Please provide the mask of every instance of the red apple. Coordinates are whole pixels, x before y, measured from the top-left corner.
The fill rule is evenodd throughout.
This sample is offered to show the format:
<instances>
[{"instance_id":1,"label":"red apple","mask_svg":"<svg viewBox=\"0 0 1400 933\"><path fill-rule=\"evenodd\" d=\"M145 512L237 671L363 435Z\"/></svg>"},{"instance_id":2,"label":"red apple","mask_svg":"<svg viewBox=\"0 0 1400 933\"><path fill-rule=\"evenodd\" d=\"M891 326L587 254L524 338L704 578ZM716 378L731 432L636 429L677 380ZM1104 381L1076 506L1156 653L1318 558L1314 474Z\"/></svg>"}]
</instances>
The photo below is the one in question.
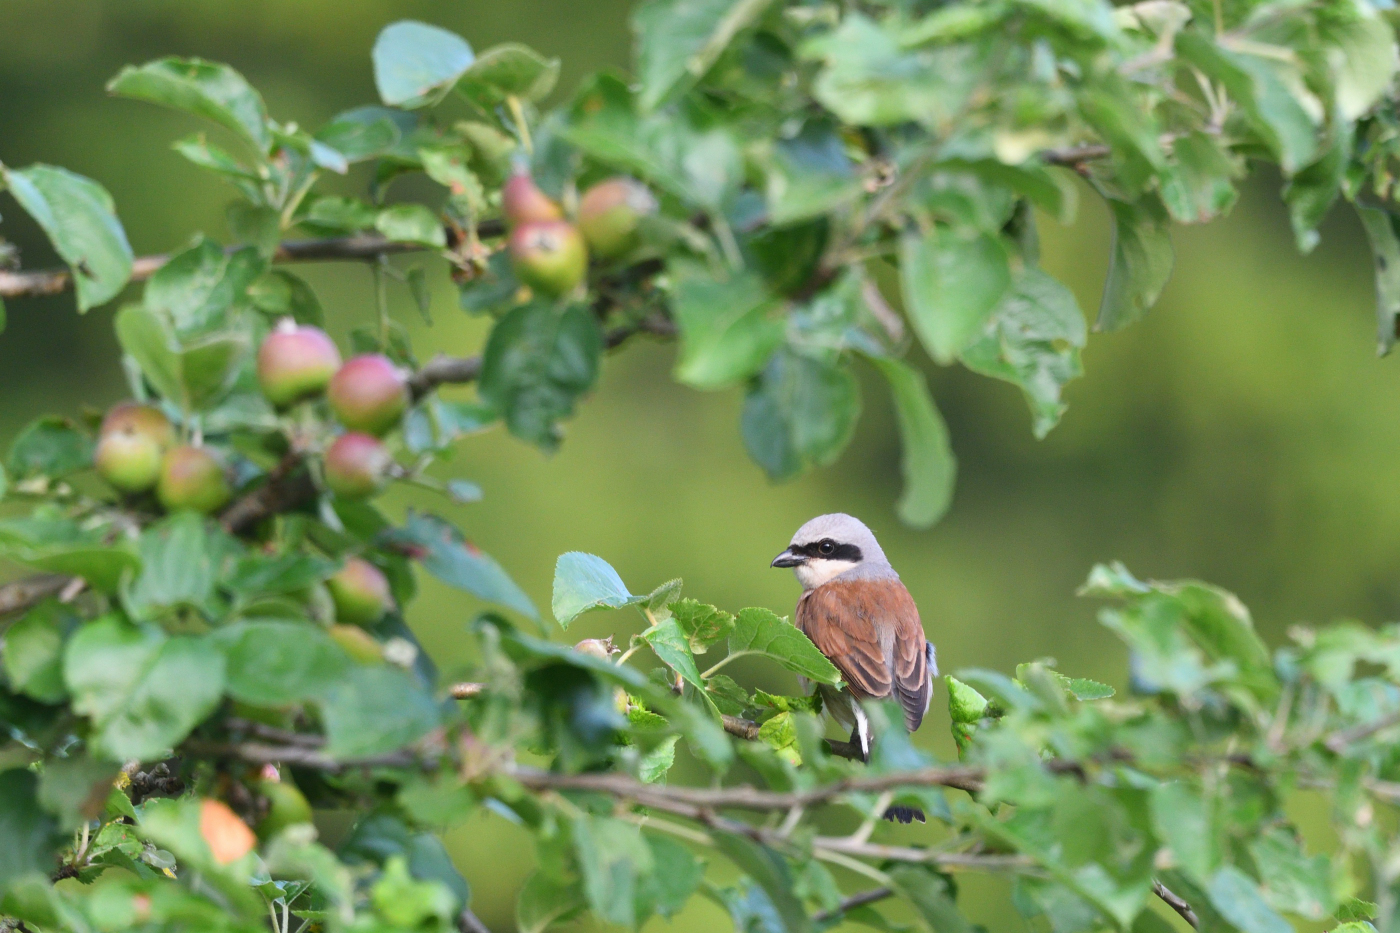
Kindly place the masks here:
<instances>
[{"instance_id":1,"label":"red apple","mask_svg":"<svg viewBox=\"0 0 1400 933\"><path fill-rule=\"evenodd\" d=\"M332 376L327 389L329 403L337 418L349 429L379 436L384 434L398 423L409 403L407 380L403 372L381 354L367 354L351 358Z\"/></svg>"},{"instance_id":2,"label":"red apple","mask_svg":"<svg viewBox=\"0 0 1400 933\"><path fill-rule=\"evenodd\" d=\"M175 439L174 429L167 417L156 407L131 401L126 401L113 406L104 417L99 430L99 436L118 431L134 432L148 438L163 450L171 446Z\"/></svg>"},{"instance_id":3,"label":"red apple","mask_svg":"<svg viewBox=\"0 0 1400 933\"><path fill-rule=\"evenodd\" d=\"M302 399L322 393L342 362L340 353L332 340L320 329L309 326L300 326L288 317L262 342L257 359L257 377L263 393L275 407L282 408Z\"/></svg>"},{"instance_id":4,"label":"red apple","mask_svg":"<svg viewBox=\"0 0 1400 933\"><path fill-rule=\"evenodd\" d=\"M219 510L230 500L232 493L222 463L207 448L184 445L175 447L166 452L162 461L156 490L158 499L167 510L174 511L187 509L206 514Z\"/></svg>"},{"instance_id":5,"label":"red apple","mask_svg":"<svg viewBox=\"0 0 1400 933\"><path fill-rule=\"evenodd\" d=\"M515 228L508 241L509 253L516 276L536 291L551 297L557 297L573 292L585 278L587 269L587 251L582 237L574 226L564 221L534 222Z\"/></svg>"},{"instance_id":6,"label":"red apple","mask_svg":"<svg viewBox=\"0 0 1400 933\"><path fill-rule=\"evenodd\" d=\"M358 432L348 432L337 437L327 450L324 457L324 474L327 486L338 496L353 499L367 498L379 492L388 480L394 461L386 447L376 437Z\"/></svg>"},{"instance_id":7,"label":"red apple","mask_svg":"<svg viewBox=\"0 0 1400 933\"><path fill-rule=\"evenodd\" d=\"M527 170L519 169L513 173L501 190L502 209L508 223L513 227L529 223L562 220L564 216L562 209L536 185Z\"/></svg>"},{"instance_id":8,"label":"red apple","mask_svg":"<svg viewBox=\"0 0 1400 933\"><path fill-rule=\"evenodd\" d=\"M337 619L341 622L355 625L366 626L376 623L394 606L388 580L382 571L370 562L358 557L351 557L344 566L326 582L335 606Z\"/></svg>"},{"instance_id":9,"label":"red apple","mask_svg":"<svg viewBox=\"0 0 1400 933\"><path fill-rule=\"evenodd\" d=\"M657 212L657 201L645 186L631 178L617 176L594 185L585 192L579 203L578 224L591 254L607 259L615 258L633 249L637 243L637 233L641 217Z\"/></svg>"}]
</instances>

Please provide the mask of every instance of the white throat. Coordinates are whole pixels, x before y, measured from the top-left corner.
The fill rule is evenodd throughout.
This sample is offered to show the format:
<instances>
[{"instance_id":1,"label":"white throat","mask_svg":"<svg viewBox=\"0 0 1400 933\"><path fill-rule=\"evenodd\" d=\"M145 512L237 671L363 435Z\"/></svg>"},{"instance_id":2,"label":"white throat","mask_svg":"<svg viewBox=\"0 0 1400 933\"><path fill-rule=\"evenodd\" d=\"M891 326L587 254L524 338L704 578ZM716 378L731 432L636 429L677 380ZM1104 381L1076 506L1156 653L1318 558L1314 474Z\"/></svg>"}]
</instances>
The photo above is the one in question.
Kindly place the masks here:
<instances>
[{"instance_id":1,"label":"white throat","mask_svg":"<svg viewBox=\"0 0 1400 933\"><path fill-rule=\"evenodd\" d=\"M805 590L811 590L858 566L858 562L839 560L834 560L819 558L810 558L804 563L793 568L795 575Z\"/></svg>"}]
</instances>

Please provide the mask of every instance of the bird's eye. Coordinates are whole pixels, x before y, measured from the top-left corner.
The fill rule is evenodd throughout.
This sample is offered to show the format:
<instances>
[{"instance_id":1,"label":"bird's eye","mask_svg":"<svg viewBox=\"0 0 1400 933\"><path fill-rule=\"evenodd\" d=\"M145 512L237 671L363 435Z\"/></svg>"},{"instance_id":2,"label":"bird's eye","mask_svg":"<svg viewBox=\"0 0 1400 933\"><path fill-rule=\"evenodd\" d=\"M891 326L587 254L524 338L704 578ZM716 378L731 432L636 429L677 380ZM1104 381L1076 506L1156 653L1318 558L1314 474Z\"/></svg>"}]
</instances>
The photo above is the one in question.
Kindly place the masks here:
<instances>
[{"instance_id":1,"label":"bird's eye","mask_svg":"<svg viewBox=\"0 0 1400 933\"><path fill-rule=\"evenodd\" d=\"M823 555L831 555L835 550L835 543L828 539L820 542L818 546L819 552Z\"/></svg>"}]
</instances>

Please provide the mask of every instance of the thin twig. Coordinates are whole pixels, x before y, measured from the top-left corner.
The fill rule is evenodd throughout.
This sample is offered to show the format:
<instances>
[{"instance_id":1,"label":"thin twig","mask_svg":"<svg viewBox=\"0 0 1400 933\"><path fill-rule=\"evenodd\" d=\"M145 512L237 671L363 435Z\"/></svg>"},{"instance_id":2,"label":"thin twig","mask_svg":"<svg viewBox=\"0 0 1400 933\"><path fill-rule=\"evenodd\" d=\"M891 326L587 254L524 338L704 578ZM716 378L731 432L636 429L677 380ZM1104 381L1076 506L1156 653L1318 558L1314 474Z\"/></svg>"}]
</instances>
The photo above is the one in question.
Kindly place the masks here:
<instances>
[{"instance_id":1,"label":"thin twig","mask_svg":"<svg viewBox=\"0 0 1400 933\"><path fill-rule=\"evenodd\" d=\"M819 924L838 918L848 911L858 907L873 903L893 896L894 892L892 888L886 887L880 887L855 894L843 900L833 909L820 912L812 918L813 922Z\"/></svg>"},{"instance_id":2,"label":"thin twig","mask_svg":"<svg viewBox=\"0 0 1400 933\"><path fill-rule=\"evenodd\" d=\"M1159 881L1153 880L1153 892L1165 903L1179 915L1194 929L1199 929L1199 921L1197 916L1190 904L1167 888Z\"/></svg>"},{"instance_id":3,"label":"thin twig","mask_svg":"<svg viewBox=\"0 0 1400 933\"><path fill-rule=\"evenodd\" d=\"M82 579L59 574L40 574L19 579L0 587L0 615L5 615L26 610L49 597L61 594L76 580Z\"/></svg>"},{"instance_id":4,"label":"thin twig","mask_svg":"<svg viewBox=\"0 0 1400 933\"><path fill-rule=\"evenodd\" d=\"M1377 719L1334 733L1323 740L1326 748L1336 754L1340 754L1347 746L1400 723L1400 711L1395 711Z\"/></svg>"}]
</instances>

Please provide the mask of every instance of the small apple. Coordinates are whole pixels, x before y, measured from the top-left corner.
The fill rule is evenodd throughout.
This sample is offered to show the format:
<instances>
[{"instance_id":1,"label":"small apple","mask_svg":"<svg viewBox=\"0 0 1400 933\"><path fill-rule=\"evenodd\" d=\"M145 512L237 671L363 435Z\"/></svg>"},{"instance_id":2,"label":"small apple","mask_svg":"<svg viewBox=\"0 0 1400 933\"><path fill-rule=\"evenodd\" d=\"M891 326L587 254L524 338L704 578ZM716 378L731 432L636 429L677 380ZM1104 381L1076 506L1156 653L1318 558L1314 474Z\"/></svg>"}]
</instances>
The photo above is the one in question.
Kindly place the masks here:
<instances>
[{"instance_id":1,"label":"small apple","mask_svg":"<svg viewBox=\"0 0 1400 933\"><path fill-rule=\"evenodd\" d=\"M383 662L383 648L368 632L358 626L345 624L331 625L328 631L331 638L336 641L351 659L359 663L370 664Z\"/></svg>"},{"instance_id":2,"label":"small apple","mask_svg":"<svg viewBox=\"0 0 1400 933\"><path fill-rule=\"evenodd\" d=\"M370 435L351 431L337 437L327 450L324 457L324 473L327 486L338 496L350 499L362 499L377 494L388 481L394 462L387 448L376 438Z\"/></svg>"},{"instance_id":3,"label":"small apple","mask_svg":"<svg viewBox=\"0 0 1400 933\"><path fill-rule=\"evenodd\" d=\"M537 186L526 169L518 168L503 185L501 192L502 208L508 224L514 227L530 223L562 220L564 216L562 209Z\"/></svg>"},{"instance_id":4,"label":"small apple","mask_svg":"<svg viewBox=\"0 0 1400 933\"><path fill-rule=\"evenodd\" d=\"M332 340L321 330L315 327L298 325L291 318L285 318L263 341L257 356L257 379L264 394L275 407L284 408L302 399L321 393L342 363L340 353Z\"/></svg>"},{"instance_id":5,"label":"small apple","mask_svg":"<svg viewBox=\"0 0 1400 933\"><path fill-rule=\"evenodd\" d=\"M154 487L159 477L163 452L160 446L130 426L100 435L95 454L95 465L98 472L109 484L122 493L133 494L144 492Z\"/></svg>"},{"instance_id":6,"label":"small apple","mask_svg":"<svg viewBox=\"0 0 1400 933\"><path fill-rule=\"evenodd\" d=\"M328 401L337 418L349 429L378 436L385 433L398 423L410 402L407 381L403 372L386 357L379 354L366 354L352 358L340 367L331 378L327 390Z\"/></svg>"},{"instance_id":7,"label":"small apple","mask_svg":"<svg viewBox=\"0 0 1400 933\"><path fill-rule=\"evenodd\" d=\"M615 258L633 249L638 241L638 228L642 217L656 212L658 206L655 198L645 186L629 177L616 177L595 184L584 193L579 203L578 226L586 242L590 254L606 259Z\"/></svg>"},{"instance_id":8,"label":"small apple","mask_svg":"<svg viewBox=\"0 0 1400 933\"><path fill-rule=\"evenodd\" d=\"M207 448L182 445L173 448L166 452L162 460L156 488L158 499L168 511L189 510L207 514L217 511L230 501L232 493L223 465Z\"/></svg>"},{"instance_id":9,"label":"small apple","mask_svg":"<svg viewBox=\"0 0 1400 933\"><path fill-rule=\"evenodd\" d=\"M510 236L508 243L509 254L517 277L536 291L551 297L557 297L573 292L585 278L587 270L587 251L582 237L574 226L564 221L533 222L516 228Z\"/></svg>"},{"instance_id":10,"label":"small apple","mask_svg":"<svg viewBox=\"0 0 1400 933\"><path fill-rule=\"evenodd\" d=\"M264 839L270 839L289 826L312 822L312 809L308 801L295 784L284 778L276 780L262 779L257 784L257 790L268 802L267 812L256 825L257 834Z\"/></svg>"},{"instance_id":11,"label":"small apple","mask_svg":"<svg viewBox=\"0 0 1400 933\"><path fill-rule=\"evenodd\" d=\"M99 430L99 437L117 431L134 432L147 438L157 445L162 451L173 445L175 440L174 429L169 420L158 408L136 402L126 401L113 406L104 417Z\"/></svg>"},{"instance_id":12,"label":"small apple","mask_svg":"<svg viewBox=\"0 0 1400 933\"><path fill-rule=\"evenodd\" d=\"M363 626L371 625L379 621L394 605L387 577L373 564L361 558L351 557L344 566L326 582L335 606L336 617L340 622Z\"/></svg>"}]
</instances>

